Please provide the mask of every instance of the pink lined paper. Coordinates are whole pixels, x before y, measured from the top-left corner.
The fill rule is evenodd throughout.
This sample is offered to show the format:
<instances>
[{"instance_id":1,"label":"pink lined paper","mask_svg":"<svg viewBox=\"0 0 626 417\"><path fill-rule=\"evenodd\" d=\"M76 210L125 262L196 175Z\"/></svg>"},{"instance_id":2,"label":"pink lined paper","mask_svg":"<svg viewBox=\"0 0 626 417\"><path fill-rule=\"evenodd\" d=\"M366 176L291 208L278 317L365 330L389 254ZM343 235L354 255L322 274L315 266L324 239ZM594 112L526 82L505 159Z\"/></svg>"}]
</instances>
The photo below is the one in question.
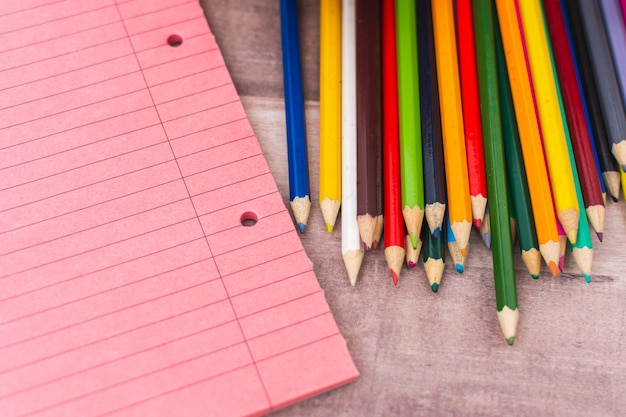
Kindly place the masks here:
<instances>
[{"instance_id":1,"label":"pink lined paper","mask_svg":"<svg viewBox=\"0 0 626 417\"><path fill-rule=\"evenodd\" d=\"M0 415L5 416L215 416L260 415L348 382L358 376L258 144L197 0L25 0L0 4L0 334ZM259 221L249 228L240 223L244 213L253 213ZM184 38L181 46L172 47L166 41L174 33Z\"/></svg>"}]
</instances>

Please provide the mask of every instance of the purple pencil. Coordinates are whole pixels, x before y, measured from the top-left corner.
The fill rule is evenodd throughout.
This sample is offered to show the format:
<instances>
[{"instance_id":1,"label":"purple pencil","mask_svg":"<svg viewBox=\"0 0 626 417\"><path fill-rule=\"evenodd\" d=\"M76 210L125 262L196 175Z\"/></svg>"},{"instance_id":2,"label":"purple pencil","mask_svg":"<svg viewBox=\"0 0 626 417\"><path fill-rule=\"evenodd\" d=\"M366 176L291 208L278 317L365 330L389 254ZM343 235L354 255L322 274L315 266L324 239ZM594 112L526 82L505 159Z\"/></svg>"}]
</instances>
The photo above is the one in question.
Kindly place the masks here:
<instances>
[{"instance_id":1,"label":"purple pencil","mask_svg":"<svg viewBox=\"0 0 626 417\"><path fill-rule=\"evenodd\" d=\"M626 0L600 0L600 3L609 41L611 48L614 64L623 102L626 103L626 26L623 13L626 7ZM620 1L622 10L620 10Z\"/></svg>"}]
</instances>

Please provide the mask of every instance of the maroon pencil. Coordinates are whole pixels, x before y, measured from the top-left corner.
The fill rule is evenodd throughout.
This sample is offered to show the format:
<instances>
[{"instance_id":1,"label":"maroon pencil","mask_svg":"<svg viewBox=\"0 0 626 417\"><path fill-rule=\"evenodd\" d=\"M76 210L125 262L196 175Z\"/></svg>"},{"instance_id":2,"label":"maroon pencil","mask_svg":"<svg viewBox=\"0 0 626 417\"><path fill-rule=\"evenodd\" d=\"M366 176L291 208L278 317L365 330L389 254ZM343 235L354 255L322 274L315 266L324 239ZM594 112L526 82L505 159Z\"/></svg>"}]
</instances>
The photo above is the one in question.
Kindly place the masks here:
<instances>
[{"instance_id":1,"label":"maroon pencil","mask_svg":"<svg viewBox=\"0 0 626 417\"><path fill-rule=\"evenodd\" d=\"M380 0L358 0L356 4L356 36L357 40L356 51L357 122L357 221L365 250L372 248L376 249L381 235L383 220L382 173L382 121L381 102L382 98L381 75L381 13Z\"/></svg>"}]
</instances>

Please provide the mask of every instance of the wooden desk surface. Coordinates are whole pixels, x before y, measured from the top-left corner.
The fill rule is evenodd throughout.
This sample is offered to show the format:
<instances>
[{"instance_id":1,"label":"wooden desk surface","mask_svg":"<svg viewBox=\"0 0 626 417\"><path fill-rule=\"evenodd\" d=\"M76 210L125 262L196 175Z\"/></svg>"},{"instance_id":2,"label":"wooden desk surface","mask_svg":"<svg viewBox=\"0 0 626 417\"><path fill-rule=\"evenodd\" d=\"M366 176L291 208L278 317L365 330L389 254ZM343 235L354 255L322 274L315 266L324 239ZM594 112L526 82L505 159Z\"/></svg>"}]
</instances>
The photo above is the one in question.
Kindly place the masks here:
<instances>
[{"instance_id":1,"label":"wooden desk surface","mask_svg":"<svg viewBox=\"0 0 626 417\"><path fill-rule=\"evenodd\" d=\"M553 280L544 266L540 279L532 281L518 255L516 266L520 316L517 339L511 348L504 342L496 315L491 259L477 232L473 231L465 274L459 275L449 263L438 295L431 292L421 266L412 271L404 269L398 287L393 286L381 250L366 255L356 287L350 288L341 257L340 226L330 236L325 230L317 202L318 190L319 52L319 0L299 0L301 41L307 106L307 129L313 209L303 242L337 322L361 375L356 382L276 412L274 416L501 416L617 416L626 415L626 289L624 251L626 247L626 203L607 202L604 244L595 239L593 282L586 285L571 256L566 257L565 273ZM288 196L279 13L277 0L201 0L209 21L286 204Z\"/></svg>"}]
</instances>

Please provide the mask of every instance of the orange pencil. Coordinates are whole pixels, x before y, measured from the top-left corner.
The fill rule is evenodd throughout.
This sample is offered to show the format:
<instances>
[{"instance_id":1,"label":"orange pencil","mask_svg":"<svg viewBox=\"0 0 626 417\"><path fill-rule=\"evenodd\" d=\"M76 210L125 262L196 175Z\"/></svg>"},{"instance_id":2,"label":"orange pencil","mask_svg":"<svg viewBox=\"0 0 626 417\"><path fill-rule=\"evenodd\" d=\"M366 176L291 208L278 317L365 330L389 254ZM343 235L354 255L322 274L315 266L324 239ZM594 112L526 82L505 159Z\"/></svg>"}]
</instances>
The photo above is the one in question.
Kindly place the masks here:
<instances>
[{"instance_id":1,"label":"orange pencil","mask_svg":"<svg viewBox=\"0 0 626 417\"><path fill-rule=\"evenodd\" d=\"M555 213L541 139L525 55L521 36L522 32L521 25L517 14L515 2L510 0L496 0L498 14L516 115L532 205L540 251L553 276L558 276L558 269L560 248Z\"/></svg>"},{"instance_id":2,"label":"orange pencil","mask_svg":"<svg viewBox=\"0 0 626 417\"><path fill-rule=\"evenodd\" d=\"M447 202L451 227L460 249L465 252L468 246L472 222L472 214L470 198L466 150L464 135L460 85L457 60L457 52L453 5L451 0L438 0L432 2L432 9L436 56L443 136L447 191L448 198Z\"/></svg>"}]
</instances>

